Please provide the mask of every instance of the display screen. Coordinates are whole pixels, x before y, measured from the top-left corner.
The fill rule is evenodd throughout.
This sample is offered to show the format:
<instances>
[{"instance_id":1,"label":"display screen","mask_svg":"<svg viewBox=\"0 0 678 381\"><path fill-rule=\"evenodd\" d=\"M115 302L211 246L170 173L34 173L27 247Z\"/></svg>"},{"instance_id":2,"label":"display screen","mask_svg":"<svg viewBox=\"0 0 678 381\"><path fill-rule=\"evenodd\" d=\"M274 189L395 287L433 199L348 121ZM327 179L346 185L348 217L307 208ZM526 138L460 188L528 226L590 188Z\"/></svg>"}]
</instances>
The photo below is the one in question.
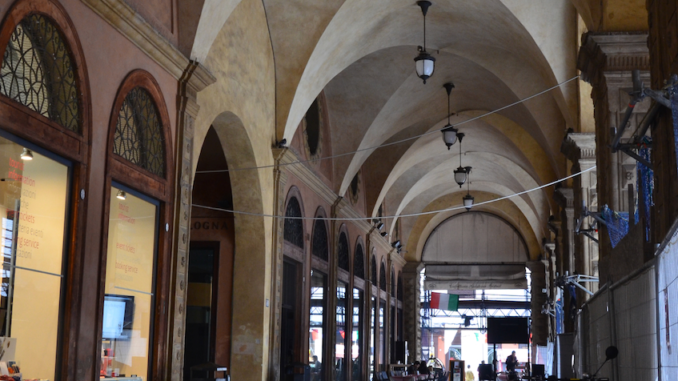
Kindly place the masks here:
<instances>
[{"instance_id":1,"label":"display screen","mask_svg":"<svg viewBox=\"0 0 678 381\"><path fill-rule=\"evenodd\" d=\"M527 318L517 317L494 318L488 317L487 320L488 323L487 328L487 342L494 344L529 344L529 322Z\"/></svg>"},{"instance_id":2,"label":"display screen","mask_svg":"<svg viewBox=\"0 0 678 381\"><path fill-rule=\"evenodd\" d=\"M107 294L104 299L103 322L102 337L105 339L128 340L131 338L131 334L133 323L134 311L134 297L126 295L113 295Z\"/></svg>"}]
</instances>

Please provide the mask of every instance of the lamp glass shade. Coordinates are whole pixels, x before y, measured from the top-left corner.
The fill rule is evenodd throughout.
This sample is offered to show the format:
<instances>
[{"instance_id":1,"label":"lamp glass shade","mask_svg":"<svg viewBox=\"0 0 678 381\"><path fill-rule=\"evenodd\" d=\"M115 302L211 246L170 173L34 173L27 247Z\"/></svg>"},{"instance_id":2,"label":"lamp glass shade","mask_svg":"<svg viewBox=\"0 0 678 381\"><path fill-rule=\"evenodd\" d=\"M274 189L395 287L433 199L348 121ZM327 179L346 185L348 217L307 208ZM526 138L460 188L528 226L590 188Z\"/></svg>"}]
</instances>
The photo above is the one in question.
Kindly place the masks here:
<instances>
[{"instance_id":1,"label":"lamp glass shade","mask_svg":"<svg viewBox=\"0 0 678 381\"><path fill-rule=\"evenodd\" d=\"M463 197L463 201L464 207L468 210L470 210L472 207L474 203L474 197L469 194L467 194L467 195Z\"/></svg>"},{"instance_id":2,"label":"lamp glass shade","mask_svg":"<svg viewBox=\"0 0 678 381\"><path fill-rule=\"evenodd\" d=\"M415 65L417 76L424 80L424 82L430 77L432 76L435 69L435 58L426 52L422 51L415 59Z\"/></svg>"},{"instance_id":3,"label":"lamp glass shade","mask_svg":"<svg viewBox=\"0 0 678 381\"><path fill-rule=\"evenodd\" d=\"M454 172L454 178L456 183L461 187L463 186L467 179L467 173L464 167L458 167Z\"/></svg>"},{"instance_id":4,"label":"lamp glass shade","mask_svg":"<svg viewBox=\"0 0 678 381\"><path fill-rule=\"evenodd\" d=\"M443 138L444 142L448 149L449 150L451 146L455 144L457 140L457 130L450 125L448 125L442 130Z\"/></svg>"},{"instance_id":5,"label":"lamp glass shade","mask_svg":"<svg viewBox=\"0 0 678 381\"><path fill-rule=\"evenodd\" d=\"M25 147L20 155L21 160L28 161L33 160L33 155L31 151L28 149L26 148Z\"/></svg>"}]
</instances>

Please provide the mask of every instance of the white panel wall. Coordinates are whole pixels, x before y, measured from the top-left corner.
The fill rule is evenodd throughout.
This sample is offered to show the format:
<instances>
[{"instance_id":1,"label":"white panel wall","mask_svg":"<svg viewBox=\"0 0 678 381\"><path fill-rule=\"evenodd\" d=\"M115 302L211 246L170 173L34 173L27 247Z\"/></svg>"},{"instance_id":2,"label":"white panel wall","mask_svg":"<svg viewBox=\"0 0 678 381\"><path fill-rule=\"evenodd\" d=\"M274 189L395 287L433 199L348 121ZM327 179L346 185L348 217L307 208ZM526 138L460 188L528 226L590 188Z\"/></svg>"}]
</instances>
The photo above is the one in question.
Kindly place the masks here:
<instances>
[{"instance_id":1,"label":"white panel wall","mask_svg":"<svg viewBox=\"0 0 678 381\"><path fill-rule=\"evenodd\" d=\"M678 235L674 235L669 243L658 257L657 270L658 279L659 323L660 328L658 338L661 350L660 354L661 362L661 380L678 380L678 279L678 243L676 239Z\"/></svg>"},{"instance_id":2,"label":"white panel wall","mask_svg":"<svg viewBox=\"0 0 678 381\"><path fill-rule=\"evenodd\" d=\"M510 224L495 216L485 213L470 212L455 216L441 223L428 238L423 253L423 261L428 262L494 263L505 262L525 262L528 258L527 249L521 236Z\"/></svg>"}]
</instances>

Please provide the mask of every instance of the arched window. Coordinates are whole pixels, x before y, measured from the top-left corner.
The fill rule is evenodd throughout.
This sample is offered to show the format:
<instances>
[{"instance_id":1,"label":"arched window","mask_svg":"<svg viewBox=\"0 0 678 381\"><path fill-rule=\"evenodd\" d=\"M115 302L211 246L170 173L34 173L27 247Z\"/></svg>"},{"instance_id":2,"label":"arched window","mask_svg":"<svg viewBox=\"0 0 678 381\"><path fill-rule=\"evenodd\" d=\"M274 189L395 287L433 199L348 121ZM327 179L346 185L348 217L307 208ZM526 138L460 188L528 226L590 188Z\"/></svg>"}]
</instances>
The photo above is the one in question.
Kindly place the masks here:
<instances>
[{"instance_id":1,"label":"arched window","mask_svg":"<svg viewBox=\"0 0 678 381\"><path fill-rule=\"evenodd\" d=\"M71 53L62 34L50 20L41 14L33 14L22 19L16 26L5 49L0 73L0 93L44 116L76 134L81 132L80 97Z\"/></svg>"},{"instance_id":2,"label":"arched window","mask_svg":"<svg viewBox=\"0 0 678 381\"><path fill-rule=\"evenodd\" d=\"M350 271L349 260L349 246L348 239L345 232L341 232L339 237L337 250L338 260L338 264L339 268L344 269L342 270Z\"/></svg>"},{"instance_id":3,"label":"arched window","mask_svg":"<svg viewBox=\"0 0 678 381\"><path fill-rule=\"evenodd\" d=\"M376 260L374 254L372 255L371 264L371 283L375 286L377 286L377 267Z\"/></svg>"},{"instance_id":4,"label":"arched window","mask_svg":"<svg viewBox=\"0 0 678 381\"><path fill-rule=\"evenodd\" d=\"M391 279L390 277L391 283L391 296L395 296L396 294L396 285L395 272L393 266L391 269Z\"/></svg>"},{"instance_id":5,"label":"arched window","mask_svg":"<svg viewBox=\"0 0 678 381\"><path fill-rule=\"evenodd\" d=\"M363 249L361 244L358 244L356 250L354 260L354 276L359 278L364 279L365 276L364 271L365 266Z\"/></svg>"},{"instance_id":6,"label":"arched window","mask_svg":"<svg viewBox=\"0 0 678 381\"><path fill-rule=\"evenodd\" d=\"M312 245L312 255L313 255L325 261L329 260L328 259L328 237L326 224L325 220L317 219L314 223Z\"/></svg>"},{"instance_id":7,"label":"arched window","mask_svg":"<svg viewBox=\"0 0 678 381\"><path fill-rule=\"evenodd\" d=\"M401 279L401 278L400 274L397 279L397 300L402 301L403 299L403 287Z\"/></svg>"},{"instance_id":8,"label":"arched window","mask_svg":"<svg viewBox=\"0 0 678 381\"><path fill-rule=\"evenodd\" d=\"M384 291L388 290L387 289L386 280L386 274L385 265L383 261L380 266L379 279L379 288Z\"/></svg>"},{"instance_id":9,"label":"arched window","mask_svg":"<svg viewBox=\"0 0 678 381\"><path fill-rule=\"evenodd\" d=\"M284 229L284 240L300 248L304 248L303 231L303 222L300 218L302 215L300 205L296 197L292 197L288 202L285 214Z\"/></svg>"},{"instance_id":10,"label":"arched window","mask_svg":"<svg viewBox=\"0 0 678 381\"><path fill-rule=\"evenodd\" d=\"M156 105L147 91L140 87L134 87L126 96L119 111L117 123L115 131L113 152L134 164L160 177L165 177L164 146L164 138L161 124Z\"/></svg>"}]
</instances>

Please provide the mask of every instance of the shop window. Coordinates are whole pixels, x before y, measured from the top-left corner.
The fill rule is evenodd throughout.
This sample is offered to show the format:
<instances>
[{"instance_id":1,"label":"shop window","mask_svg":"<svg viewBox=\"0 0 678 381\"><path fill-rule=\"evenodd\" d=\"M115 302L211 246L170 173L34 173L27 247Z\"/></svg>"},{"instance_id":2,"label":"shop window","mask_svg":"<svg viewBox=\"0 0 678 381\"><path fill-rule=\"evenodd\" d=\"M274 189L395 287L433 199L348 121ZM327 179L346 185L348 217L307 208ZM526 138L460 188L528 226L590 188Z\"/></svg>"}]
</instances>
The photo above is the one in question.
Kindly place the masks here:
<instances>
[{"instance_id":1,"label":"shop window","mask_svg":"<svg viewBox=\"0 0 678 381\"><path fill-rule=\"evenodd\" d=\"M289 199L285 214L283 239L297 247L302 248L304 247L303 229L303 222L300 218L302 215L300 205L297 198L293 197Z\"/></svg>"},{"instance_id":2,"label":"shop window","mask_svg":"<svg viewBox=\"0 0 678 381\"><path fill-rule=\"evenodd\" d=\"M311 381L320 381L324 380L324 370L323 363L327 362L323 355L323 349L325 334L325 316L327 276L316 270L311 270L311 283L309 340L309 364L311 368Z\"/></svg>"},{"instance_id":3,"label":"shop window","mask_svg":"<svg viewBox=\"0 0 678 381\"><path fill-rule=\"evenodd\" d=\"M390 279L391 283L391 296L396 296L396 285L395 272L393 266L391 269L391 275Z\"/></svg>"},{"instance_id":4,"label":"shop window","mask_svg":"<svg viewBox=\"0 0 678 381\"><path fill-rule=\"evenodd\" d=\"M349 246L347 237L345 233L341 232L338 242L338 264L339 268L344 270L349 271L350 267L349 266Z\"/></svg>"},{"instance_id":5,"label":"shop window","mask_svg":"<svg viewBox=\"0 0 678 381\"><path fill-rule=\"evenodd\" d=\"M0 136L0 204L2 255L2 282L0 292L0 357L5 364L12 362L18 364L24 379L56 379L57 366L62 298L65 282L65 261L67 249L67 217L69 206L70 163L50 155L16 143L10 136Z\"/></svg>"},{"instance_id":6,"label":"shop window","mask_svg":"<svg viewBox=\"0 0 678 381\"><path fill-rule=\"evenodd\" d=\"M126 96L119 111L114 137L113 152L134 164L160 177L165 177L165 145L162 124L157 108L150 94L144 89L140 87L134 87Z\"/></svg>"},{"instance_id":7,"label":"shop window","mask_svg":"<svg viewBox=\"0 0 678 381\"><path fill-rule=\"evenodd\" d=\"M362 377L363 373L362 361L363 357L363 345L364 305L364 292L357 288L353 288L353 314L352 318L351 347L352 371L352 381L363 381Z\"/></svg>"},{"instance_id":8,"label":"shop window","mask_svg":"<svg viewBox=\"0 0 678 381\"><path fill-rule=\"evenodd\" d=\"M376 259L374 255L372 255L371 264L370 269L371 267L371 276L370 278L372 285L377 286L377 268Z\"/></svg>"},{"instance_id":9,"label":"shop window","mask_svg":"<svg viewBox=\"0 0 678 381\"><path fill-rule=\"evenodd\" d=\"M312 254L318 258L319 258L327 262L328 258L328 237L326 223L324 220L318 219L314 222L313 238L312 243Z\"/></svg>"},{"instance_id":10,"label":"shop window","mask_svg":"<svg viewBox=\"0 0 678 381\"><path fill-rule=\"evenodd\" d=\"M358 245L356 249L356 252L354 260L354 276L358 277L359 278L364 279L364 267L365 267L363 250L362 245Z\"/></svg>"},{"instance_id":11,"label":"shop window","mask_svg":"<svg viewBox=\"0 0 678 381\"><path fill-rule=\"evenodd\" d=\"M75 133L81 133L79 93L70 51L61 33L49 19L39 14L33 14L23 19L16 27L10 37L3 56L3 61L0 70L0 93L42 115Z\"/></svg>"},{"instance_id":12,"label":"shop window","mask_svg":"<svg viewBox=\"0 0 678 381\"><path fill-rule=\"evenodd\" d=\"M335 381L346 381L346 366L345 358L347 338L347 331L346 318L348 298L347 292L348 290L348 285L341 281L337 281L337 288L336 320L335 351Z\"/></svg>"},{"instance_id":13,"label":"shop window","mask_svg":"<svg viewBox=\"0 0 678 381\"><path fill-rule=\"evenodd\" d=\"M379 278L379 288L384 291L388 290L387 289L386 275L385 266L383 262L382 262L380 267Z\"/></svg>"},{"instance_id":14,"label":"shop window","mask_svg":"<svg viewBox=\"0 0 678 381\"><path fill-rule=\"evenodd\" d=\"M379 359L380 371L386 371L386 361L385 363L386 355L386 331L385 327L386 311L386 303L384 300L380 300L379 305Z\"/></svg>"},{"instance_id":15,"label":"shop window","mask_svg":"<svg viewBox=\"0 0 678 381\"><path fill-rule=\"evenodd\" d=\"M401 280L401 276L398 276L397 283L397 300L402 301L403 299L403 288Z\"/></svg>"},{"instance_id":16,"label":"shop window","mask_svg":"<svg viewBox=\"0 0 678 381\"><path fill-rule=\"evenodd\" d=\"M156 253L156 242L159 213L159 202L137 194L119 185L113 185L111 189L105 283L105 291L103 307L102 342L102 361L100 371L102 376L139 377L145 378L149 371L150 348L153 341L153 326Z\"/></svg>"}]
</instances>

